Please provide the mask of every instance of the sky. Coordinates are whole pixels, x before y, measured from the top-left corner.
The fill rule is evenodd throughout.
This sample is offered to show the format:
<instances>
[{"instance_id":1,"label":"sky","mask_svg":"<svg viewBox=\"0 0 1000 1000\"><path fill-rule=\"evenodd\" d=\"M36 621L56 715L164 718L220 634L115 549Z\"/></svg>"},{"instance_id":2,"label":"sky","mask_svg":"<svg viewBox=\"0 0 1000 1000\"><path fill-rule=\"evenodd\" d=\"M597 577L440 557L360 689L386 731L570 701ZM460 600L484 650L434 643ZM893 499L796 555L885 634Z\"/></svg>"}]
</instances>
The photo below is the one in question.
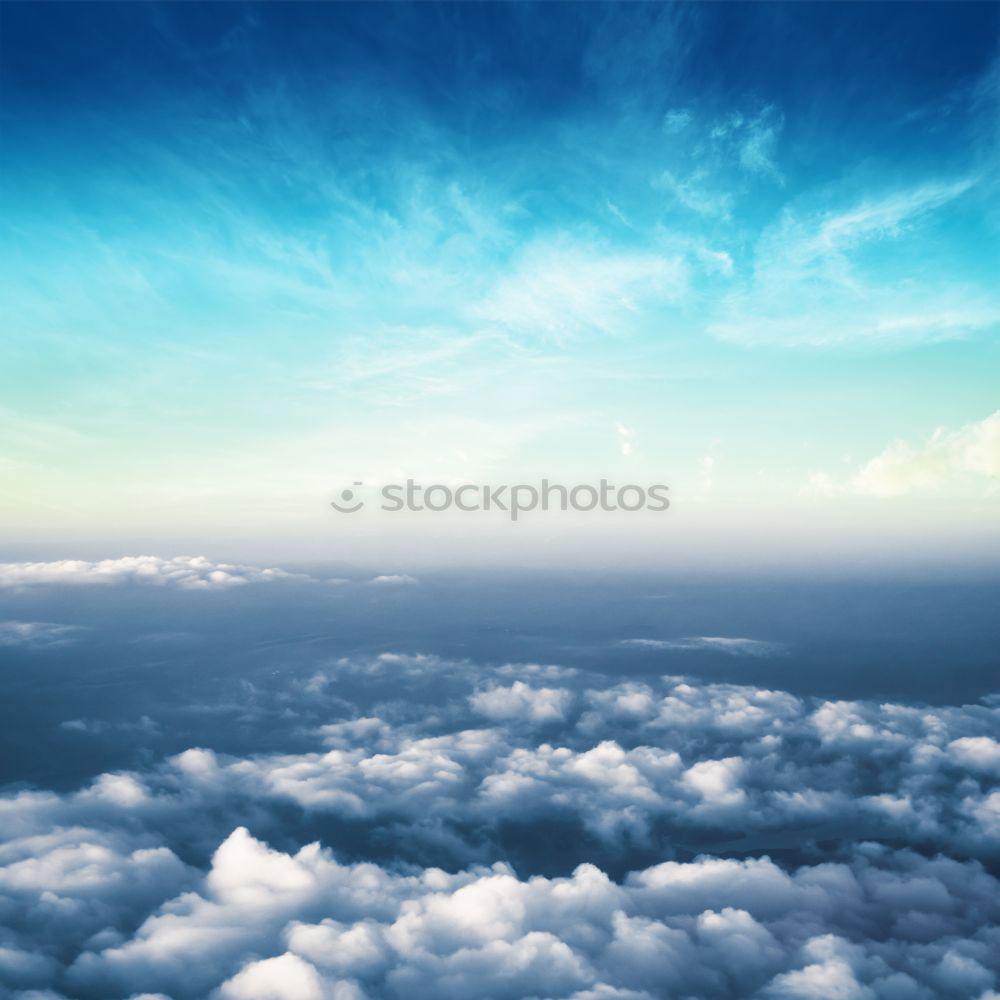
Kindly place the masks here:
<instances>
[{"instance_id":1,"label":"sky","mask_svg":"<svg viewBox=\"0 0 1000 1000\"><path fill-rule=\"evenodd\" d=\"M278 4L3 4L0 59L4 171L0 271L5 305L0 352L4 557L22 559L197 553L234 561L339 560L395 568L468 564L737 567L928 566L979 570L997 558L1000 450L998 239L998 8L991 4L284 5ZM665 515L537 514L515 525L487 514L336 514L328 501L358 481L368 490L410 478L423 483L668 483L673 506Z\"/></svg>"}]
</instances>

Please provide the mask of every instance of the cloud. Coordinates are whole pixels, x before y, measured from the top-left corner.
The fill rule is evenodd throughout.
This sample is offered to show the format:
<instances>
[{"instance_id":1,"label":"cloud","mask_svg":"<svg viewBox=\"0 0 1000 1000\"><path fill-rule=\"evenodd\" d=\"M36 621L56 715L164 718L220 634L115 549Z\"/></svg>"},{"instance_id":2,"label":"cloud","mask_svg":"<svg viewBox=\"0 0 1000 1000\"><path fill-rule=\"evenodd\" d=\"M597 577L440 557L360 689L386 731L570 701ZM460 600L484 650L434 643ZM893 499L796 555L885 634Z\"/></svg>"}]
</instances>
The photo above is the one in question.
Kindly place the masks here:
<instances>
[{"instance_id":1,"label":"cloud","mask_svg":"<svg viewBox=\"0 0 1000 1000\"><path fill-rule=\"evenodd\" d=\"M817 996L974 997L997 986L1000 886L989 870L1000 858L1000 793L994 789L1000 736L1000 707L990 700L962 707L800 698L783 691L665 676L646 682L550 665L508 663L497 667L419 654L384 654L370 659L341 658L277 691L279 736L298 750L236 754L203 745L133 770L102 773L75 792L12 791L0 797L0 893L5 929L0 936L0 980L10 990L115 997L157 994L180 1000L258 998L508 998ZM324 721L316 730L304 730L298 711L308 703Z\"/></svg>"},{"instance_id":2,"label":"cloud","mask_svg":"<svg viewBox=\"0 0 1000 1000\"><path fill-rule=\"evenodd\" d=\"M741 166L748 172L765 176L781 184L785 180L774 159L775 147L784 124L784 117L780 110L773 106L766 106L753 115L738 112L730 115L712 127L710 134L711 140L733 149Z\"/></svg>"},{"instance_id":3,"label":"cloud","mask_svg":"<svg viewBox=\"0 0 1000 1000\"><path fill-rule=\"evenodd\" d=\"M4 621L0 623L0 646L22 646L34 648L66 645L78 640L87 629L83 627L44 622Z\"/></svg>"},{"instance_id":4,"label":"cloud","mask_svg":"<svg viewBox=\"0 0 1000 1000\"><path fill-rule=\"evenodd\" d=\"M621 454L626 457L633 455L635 451L635 441L636 433L634 429L626 426L619 422L615 424L615 429Z\"/></svg>"},{"instance_id":5,"label":"cloud","mask_svg":"<svg viewBox=\"0 0 1000 1000\"><path fill-rule=\"evenodd\" d=\"M655 639L639 638L622 640L620 644L637 648L655 650L694 651L702 650L720 652L735 656L770 656L779 654L785 650L785 646L779 643L747 638L695 636L672 639Z\"/></svg>"},{"instance_id":6,"label":"cloud","mask_svg":"<svg viewBox=\"0 0 1000 1000\"><path fill-rule=\"evenodd\" d=\"M912 223L966 193L974 185L974 179L966 178L958 181L931 183L894 192L878 199L867 199L843 212L827 214L821 220L815 232L794 249L807 261L828 252L844 251L873 239L899 235L905 223Z\"/></svg>"},{"instance_id":7,"label":"cloud","mask_svg":"<svg viewBox=\"0 0 1000 1000\"><path fill-rule=\"evenodd\" d=\"M719 273L725 277L731 277L734 272L734 262L729 252L722 250L715 250L704 244L697 244L695 248L695 255L702 264L706 271Z\"/></svg>"},{"instance_id":8,"label":"cloud","mask_svg":"<svg viewBox=\"0 0 1000 1000\"><path fill-rule=\"evenodd\" d=\"M20 588L36 586L129 585L133 584L163 586L183 590L224 590L251 584L284 582L295 583L321 583L338 587L353 583L345 578L328 578L321 581L306 574L291 572L278 568L267 568L214 562L202 556L181 556L170 558L154 556L137 556L96 561L70 560L41 562L0 563L0 588ZM71 641L81 628L50 623L0 622L0 644L29 643L38 644ZM381 574L363 582L369 586L388 587L419 584L418 578L405 574Z\"/></svg>"},{"instance_id":9,"label":"cloud","mask_svg":"<svg viewBox=\"0 0 1000 1000\"><path fill-rule=\"evenodd\" d=\"M220 590L251 583L309 579L304 576L273 568L263 569L254 567L213 562L201 556L180 556L168 559L154 556L137 556L91 562L80 560L64 560L49 562L0 563L0 587L21 587L39 585L117 585L133 583L168 586L196 590Z\"/></svg>"},{"instance_id":10,"label":"cloud","mask_svg":"<svg viewBox=\"0 0 1000 1000\"><path fill-rule=\"evenodd\" d=\"M970 423L955 430L938 427L923 446L915 447L904 441L896 441L878 455L868 460L847 481L840 481L825 473L814 474L807 485L807 491L818 495L844 493L863 496L894 497L929 491L987 480L992 490L1000 474L1000 409L982 420Z\"/></svg>"},{"instance_id":11,"label":"cloud","mask_svg":"<svg viewBox=\"0 0 1000 1000\"><path fill-rule=\"evenodd\" d=\"M654 189L666 191L682 206L697 215L725 220L730 217L733 202L732 195L728 192L720 192L706 185L706 174L699 170L686 177L681 177L669 170L665 170L653 182Z\"/></svg>"},{"instance_id":12,"label":"cloud","mask_svg":"<svg viewBox=\"0 0 1000 1000\"><path fill-rule=\"evenodd\" d=\"M973 770L996 774L1000 777L1000 742L987 736L978 737L963 737L955 740L948 745L948 752L961 764Z\"/></svg>"},{"instance_id":13,"label":"cloud","mask_svg":"<svg viewBox=\"0 0 1000 1000\"><path fill-rule=\"evenodd\" d=\"M739 157L741 165L751 172L768 176L781 184L785 180L774 159L774 153L777 140L783 126L783 116L776 108L770 107L761 112L745 125L745 133L741 141Z\"/></svg>"},{"instance_id":14,"label":"cloud","mask_svg":"<svg viewBox=\"0 0 1000 1000\"><path fill-rule=\"evenodd\" d=\"M500 279L486 297L469 311L474 320L518 333L560 342L582 333L623 333L643 307L678 301L687 288L687 269L682 259L649 252L609 252L561 239L527 245L508 274Z\"/></svg>"},{"instance_id":15,"label":"cloud","mask_svg":"<svg viewBox=\"0 0 1000 1000\"><path fill-rule=\"evenodd\" d=\"M348 981L331 981L323 977L315 967L291 951L279 956L249 963L218 989L218 1000L362 1000L364 994L355 984Z\"/></svg>"},{"instance_id":16,"label":"cloud","mask_svg":"<svg viewBox=\"0 0 1000 1000\"><path fill-rule=\"evenodd\" d=\"M540 723L564 720L572 699L571 692L564 689L548 688L533 688L519 680L509 687L495 686L470 696L469 703L475 711L492 719L499 720L525 719Z\"/></svg>"},{"instance_id":17,"label":"cloud","mask_svg":"<svg viewBox=\"0 0 1000 1000\"><path fill-rule=\"evenodd\" d=\"M675 843L695 843L710 827L716 842L744 847L800 841L811 829L830 837L856 831L988 858L1000 854L1000 821L983 780L991 770L997 712L980 708L920 710L861 702L806 702L781 691L665 679L658 687L635 682L596 685L593 674L563 678L576 687L539 688L521 678L468 691L478 681L469 664L389 656L365 663L340 665L328 684L304 683L299 697L349 713L317 730L315 751L235 757L193 747L146 774L104 776L76 795L69 812L99 804L167 815L211 814L219 801L229 802L224 815L256 815L291 804L307 812L366 824L403 823L411 851L444 850L461 862L493 856L509 817L544 825L558 814L583 828L613 856L626 855L631 843L670 853ZM391 701L365 703L357 693L379 687ZM881 761L879 782L869 780L866 762L875 753ZM464 834L449 828L455 815L463 816ZM543 724L546 743L533 734ZM484 714L492 725L479 729Z\"/></svg>"},{"instance_id":18,"label":"cloud","mask_svg":"<svg viewBox=\"0 0 1000 1000\"><path fill-rule=\"evenodd\" d=\"M784 185L784 177L775 160L776 145L784 124L784 116L777 107L767 106L754 113L735 112L713 122L706 123L699 131L700 141L691 145L692 161L686 171L676 167L660 171L652 181L653 190L666 192L678 205L700 217L703 223L731 220L746 181L764 179ZM691 132L695 118L689 111L673 110L665 115L663 127L668 136ZM733 262L725 252L711 253L703 249L697 252L709 266L729 275ZM736 164L744 175L742 186L732 178L731 164Z\"/></svg>"},{"instance_id":19,"label":"cloud","mask_svg":"<svg viewBox=\"0 0 1000 1000\"><path fill-rule=\"evenodd\" d=\"M699 794L704 802L719 805L741 805L745 802L746 794L739 786L746 769L743 760L739 757L730 757L720 760L708 760L699 762L683 773L682 781Z\"/></svg>"},{"instance_id":20,"label":"cloud","mask_svg":"<svg viewBox=\"0 0 1000 1000\"><path fill-rule=\"evenodd\" d=\"M690 110L683 108L674 108L665 113L663 120L663 128L666 133L671 134L675 134L681 132L691 124L694 119L694 117Z\"/></svg>"},{"instance_id":21,"label":"cloud","mask_svg":"<svg viewBox=\"0 0 1000 1000\"><path fill-rule=\"evenodd\" d=\"M1000 305L992 291L942 277L953 272L935 267L924 254L916 264L910 251L916 229L936 224L945 210L975 186L974 177L957 180L933 182L858 200L845 208L797 209L790 205L777 221L764 230L754 250L753 272L742 288L725 297L717 314L707 325L708 332L720 339L741 344L828 347L853 344L881 346L952 339L989 329L1000 323ZM877 259L869 252L875 244L880 248Z\"/></svg>"},{"instance_id":22,"label":"cloud","mask_svg":"<svg viewBox=\"0 0 1000 1000\"><path fill-rule=\"evenodd\" d=\"M842 861L785 870L767 858L738 861L706 857L645 867L617 884L593 865L581 865L566 877L521 879L503 864L449 874L437 868L402 874L371 864L343 865L327 850L313 843L292 854L275 851L239 827L220 845L199 888L163 904L133 932L110 944L92 944L73 962L67 978L79 988L116 996L131 990L168 989L177 1000L208 994L215 980L218 1000L404 997L456 1000L470 996L575 998L586 996L812 997L973 996L996 983L997 960L980 920L996 919L996 880L973 865L862 845ZM866 942L860 927L891 925L891 937Z\"/></svg>"}]
</instances>

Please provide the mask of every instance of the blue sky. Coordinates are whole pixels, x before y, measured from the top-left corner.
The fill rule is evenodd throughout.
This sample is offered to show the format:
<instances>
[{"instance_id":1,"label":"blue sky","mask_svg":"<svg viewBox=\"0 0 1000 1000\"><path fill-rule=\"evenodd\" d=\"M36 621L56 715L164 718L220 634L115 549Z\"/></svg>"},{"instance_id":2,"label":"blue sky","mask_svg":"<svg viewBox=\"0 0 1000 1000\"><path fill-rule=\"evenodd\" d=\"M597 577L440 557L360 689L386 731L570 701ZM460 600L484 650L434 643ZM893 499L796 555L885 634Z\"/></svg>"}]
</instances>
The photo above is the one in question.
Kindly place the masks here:
<instances>
[{"instance_id":1,"label":"blue sky","mask_svg":"<svg viewBox=\"0 0 1000 1000\"><path fill-rule=\"evenodd\" d=\"M212 550L218 555L427 559L479 556L554 559L585 549L593 559L749 560L810 558L915 553L964 561L995 553L1000 449L997 167L998 9L990 4L383 5L4 5L3 341L4 519L27 543L18 553L111 554L121 548ZM335 520L324 501L344 484L413 478L438 482L595 481L605 474L627 482L669 482L675 499L668 526L641 518L594 527L550 520L513 532L492 522Z\"/></svg>"}]
</instances>

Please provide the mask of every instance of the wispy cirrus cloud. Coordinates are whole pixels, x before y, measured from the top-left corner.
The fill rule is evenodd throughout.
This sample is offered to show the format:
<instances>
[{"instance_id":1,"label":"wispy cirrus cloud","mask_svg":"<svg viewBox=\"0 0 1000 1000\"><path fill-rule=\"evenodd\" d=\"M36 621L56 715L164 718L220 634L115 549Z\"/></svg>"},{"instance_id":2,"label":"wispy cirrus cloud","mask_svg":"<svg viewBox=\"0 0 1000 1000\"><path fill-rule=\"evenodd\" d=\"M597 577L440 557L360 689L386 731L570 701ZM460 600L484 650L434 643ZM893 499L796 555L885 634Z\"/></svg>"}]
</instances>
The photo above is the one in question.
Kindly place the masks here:
<instances>
[{"instance_id":1,"label":"wispy cirrus cloud","mask_svg":"<svg viewBox=\"0 0 1000 1000\"><path fill-rule=\"evenodd\" d=\"M647 251L633 252L603 249L563 237L528 245L481 302L471 306L471 315L478 321L535 338L539 336L561 342L581 333L624 333L642 308L676 301L685 294L689 273L684 259Z\"/></svg>"},{"instance_id":2,"label":"wispy cirrus cloud","mask_svg":"<svg viewBox=\"0 0 1000 1000\"><path fill-rule=\"evenodd\" d=\"M732 193L724 190L716 190L709 186L712 183L706 171L698 169L687 175L680 176L673 171L666 170L653 180L653 190L662 190L673 198L684 208L698 215L713 217L725 220L730 217L733 201Z\"/></svg>"},{"instance_id":3,"label":"wispy cirrus cloud","mask_svg":"<svg viewBox=\"0 0 1000 1000\"><path fill-rule=\"evenodd\" d=\"M731 114L712 128L710 134L713 140L730 145L734 150L741 166L752 173L763 175L779 183L784 183L784 177L776 161L776 146L784 124L784 116L780 109L773 105L768 105L752 114L738 112Z\"/></svg>"},{"instance_id":4,"label":"wispy cirrus cloud","mask_svg":"<svg viewBox=\"0 0 1000 1000\"><path fill-rule=\"evenodd\" d=\"M880 347L957 338L1000 325L1000 301L993 292L936 269L924 259L912 260L912 247L919 227L937 221L939 214L975 187L975 177L930 183L862 199L840 209L804 210L788 206L778 222L765 230L755 248L751 275L742 289L725 298L720 312L707 323L708 332L724 340L749 346L772 345L819 347L859 344ZM868 252L875 243L882 248L876 264Z\"/></svg>"}]
</instances>

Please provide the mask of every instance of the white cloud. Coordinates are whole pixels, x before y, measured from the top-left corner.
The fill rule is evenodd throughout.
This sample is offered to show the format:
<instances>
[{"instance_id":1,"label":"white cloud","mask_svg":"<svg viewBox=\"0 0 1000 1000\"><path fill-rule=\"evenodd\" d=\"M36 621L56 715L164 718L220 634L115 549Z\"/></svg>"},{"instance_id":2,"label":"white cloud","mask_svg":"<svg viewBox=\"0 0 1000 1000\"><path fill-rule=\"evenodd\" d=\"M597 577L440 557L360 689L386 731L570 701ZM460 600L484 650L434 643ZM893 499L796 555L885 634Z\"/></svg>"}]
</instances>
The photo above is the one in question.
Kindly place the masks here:
<instances>
[{"instance_id":1,"label":"white cloud","mask_svg":"<svg viewBox=\"0 0 1000 1000\"><path fill-rule=\"evenodd\" d=\"M741 115L732 117L726 125L726 132L731 133L737 145L739 161L742 167L752 173L763 175L783 184L784 178L775 161L775 148L784 124L784 117L778 109L771 105L760 110L756 115L745 117Z\"/></svg>"},{"instance_id":2,"label":"white cloud","mask_svg":"<svg viewBox=\"0 0 1000 1000\"><path fill-rule=\"evenodd\" d=\"M634 429L626 426L619 422L615 426L616 433L620 450L623 456L628 457L634 453L635 449L635 441L636 433Z\"/></svg>"},{"instance_id":3,"label":"white cloud","mask_svg":"<svg viewBox=\"0 0 1000 1000\"><path fill-rule=\"evenodd\" d=\"M418 579L412 576L404 574L386 574L376 576L369 581L369 585L380 586L388 586L411 585L419 583Z\"/></svg>"},{"instance_id":4,"label":"white cloud","mask_svg":"<svg viewBox=\"0 0 1000 1000\"><path fill-rule=\"evenodd\" d=\"M807 260L830 251L843 251L871 239L898 235L902 227L939 208L965 193L974 183L970 178L953 182L932 183L895 192L876 200L866 200L843 212L826 214L813 235L796 248L797 253Z\"/></svg>"},{"instance_id":5,"label":"white cloud","mask_svg":"<svg viewBox=\"0 0 1000 1000\"><path fill-rule=\"evenodd\" d=\"M724 151L735 155L741 166L752 173L768 175L779 182L783 179L773 159L775 144L784 124L784 117L780 109L771 104L760 108L754 113L736 111L716 121L709 131L710 140Z\"/></svg>"},{"instance_id":6,"label":"white cloud","mask_svg":"<svg viewBox=\"0 0 1000 1000\"><path fill-rule=\"evenodd\" d=\"M664 115L663 124L664 131L670 134L675 134L682 131L689 126L694 119L692 112L685 108L676 108L670 110Z\"/></svg>"},{"instance_id":7,"label":"white cloud","mask_svg":"<svg viewBox=\"0 0 1000 1000\"><path fill-rule=\"evenodd\" d=\"M537 995L551 998L692 996L720 998L743 996L849 998L974 995L995 985L997 961L986 936L979 943L977 913L995 910L996 881L968 864L893 854L869 844L843 861L785 871L769 859L669 861L634 873L619 885L593 865L580 865L569 877L520 879L504 864L450 874L435 868L401 875L372 864L343 865L315 843L293 854L274 851L239 828L220 845L201 887L162 905L134 932L111 944L90 943L70 970L69 981L89 990L168 989L177 999L203 995L218 982L217 1000L354 1000L365 997L464 998L483 995L511 1000ZM867 944L856 928L893 923L893 936Z\"/></svg>"},{"instance_id":8,"label":"white cloud","mask_svg":"<svg viewBox=\"0 0 1000 1000\"><path fill-rule=\"evenodd\" d=\"M671 639L658 639L638 638L622 640L621 645L654 650L696 651L703 650L722 652L734 656L769 656L776 655L784 651L785 647L779 643L747 638L733 637L694 636Z\"/></svg>"},{"instance_id":9,"label":"white cloud","mask_svg":"<svg viewBox=\"0 0 1000 1000\"><path fill-rule=\"evenodd\" d=\"M364 995L356 984L343 981L328 982L310 963L289 951L281 956L248 963L234 976L225 982L218 991L218 1000L362 1000Z\"/></svg>"},{"instance_id":10,"label":"white cloud","mask_svg":"<svg viewBox=\"0 0 1000 1000\"><path fill-rule=\"evenodd\" d=\"M803 960L817 959L801 969L788 972L775 977L766 992L766 996L791 1000L876 1000L877 994L869 987L858 981L848 957L854 958L859 950L829 934L809 940L802 948Z\"/></svg>"},{"instance_id":11,"label":"white cloud","mask_svg":"<svg viewBox=\"0 0 1000 1000\"><path fill-rule=\"evenodd\" d=\"M469 698L470 704L475 711L492 719L501 720L525 719L539 723L564 720L573 697L568 690L556 688L533 688L518 679L510 686L495 686L476 693Z\"/></svg>"},{"instance_id":12,"label":"white cloud","mask_svg":"<svg viewBox=\"0 0 1000 1000\"><path fill-rule=\"evenodd\" d=\"M767 344L825 347L856 343L883 345L953 339L1000 324L1000 304L992 290L951 281L941 269L928 265L926 270L903 254L906 270L894 269L889 280L882 270L896 248L906 249L910 229L928 222L972 187L974 180L965 180L927 184L854 203L845 209L807 211L788 208L778 222L764 231L755 249L752 275L742 289L729 295L706 329L717 338L747 345ZM865 253L875 241L884 244L878 266Z\"/></svg>"},{"instance_id":13,"label":"white cloud","mask_svg":"<svg viewBox=\"0 0 1000 1000\"><path fill-rule=\"evenodd\" d=\"M102 774L76 793L10 792L0 798L0 889L6 928L0 938L0 979L7 988L99 996L162 995L177 1000L424 998L594 998L851 996L945 998L978 995L997 986L1000 886L985 866L1000 858L1000 793L994 790L1000 720L998 705L916 706L874 701L822 701L750 686L656 677L647 683L530 664L493 667L418 655L384 654L371 660L338 661L326 668L329 684L290 686L279 700L287 708L301 698L334 714L311 736L294 720L290 740L316 739L316 749L235 756L197 747L142 770ZM529 846L521 876L504 862L512 827ZM562 875L538 874L534 850L554 842ZM318 825L335 848L308 843ZM389 702L370 701L373 687L391 690Z\"/></svg>"},{"instance_id":14,"label":"white cloud","mask_svg":"<svg viewBox=\"0 0 1000 1000\"><path fill-rule=\"evenodd\" d=\"M734 263L730 254L726 251L713 249L703 244L698 244L695 249L695 254L706 270L710 272L717 272L726 277L731 277L734 272Z\"/></svg>"},{"instance_id":15,"label":"white cloud","mask_svg":"<svg viewBox=\"0 0 1000 1000\"><path fill-rule=\"evenodd\" d=\"M201 556L180 556L168 559L154 556L137 556L91 562L82 560L64 560L49 562L0 563L0 587L19 587L37 585L76 585L140 583L203 590L224 589L249 583L309 578L274 568L262 569L254 567L213 562Z\"/></svg>"},{"instance_id":16,"label":"white cloud","mask_svg":"<svg viewBox=\"0 0 1000 1000\"><path fill-rule=\"evenodd\" d=\"M706 186L706 177L703 172L697 171L687 177L677 176L673 171L666 170L653 181L654 188L666 191L681 205L690 211L702 216L729 219L732 207L732 195L727 192L721 192Z\"/></svg>"},{"instance_id":17,"label":"white cloud","mask_svg":"<svg viewBox=\"0 0 1000 1000\"><path fill-rule=\"evenodd\" d=\"M44 622L2 621L0 625L0 646L19 646L36 647L59 646L74 642L87 630L83 627Z\"/></svg>"},{"instance_id":18,"label":"white cloud","mask_svg":"<svg viewBox=\"0 0 1000 1000\"><path fill-rule=\"evenodd\" d=\"M687 288L687 270L682 258L667 258L654 253L607 253L594 248L558 241L529 246L518 259L513 268L470 313L475 320L521 334L561 341L584 332L621 333L644 306L678 301Z\"/></svg>"},{"instance_id":19,"label":"white cloud","mask_svg":"<svg viewBox=\"0 0 1000 1000\"><path fill-rule=\"evenodd\" d=\"M988 480L992 488L1000 474L1000 409L980 421L971 423L954 430L938 427L923 446L915 447L904 441L896 441L878 455L868 460L847 481L839 481L827 473L816 473L809 481L806 491L821 495L841 493L882 497L900 496Z\"/></svg>"},{"instance_id":20,"label":"white cloud","mask_svg":"<svg viewBox=\"0 0 1000 1000\"><path fill-rule=\"evenodd\" d=\"M961 764L973 770L996 774L1000 777L1000 742L987 736L962 737L951 742L947 748L952 757Z\"/></svg>"},{"instance_id":21,"label":"white cloud","mask_svg":"<svg viewBox=\"0 0 1000 1000\"><path fill-rule=\"evenodd\" d=\"M745 802L746 794L739 785L746 772L745 764L740 757L731 757L719 760L708 760L699 762L683 773L682 781L697 793L705 803L713 805L730 806L739 806Z\"/></svg>"}]
</instances>

